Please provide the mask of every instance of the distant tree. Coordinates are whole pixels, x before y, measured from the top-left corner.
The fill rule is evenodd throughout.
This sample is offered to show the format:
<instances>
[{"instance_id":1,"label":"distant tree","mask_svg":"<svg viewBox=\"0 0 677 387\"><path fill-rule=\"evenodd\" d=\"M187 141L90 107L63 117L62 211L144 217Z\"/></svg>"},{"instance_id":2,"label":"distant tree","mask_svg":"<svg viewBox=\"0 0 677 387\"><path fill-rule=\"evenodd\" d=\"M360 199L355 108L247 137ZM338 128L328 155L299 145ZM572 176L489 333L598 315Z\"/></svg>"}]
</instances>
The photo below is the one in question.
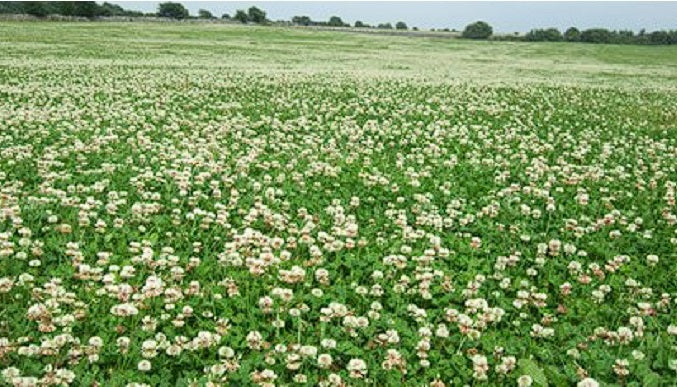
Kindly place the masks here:
<instances>
[{"instance_id":1,"label":"distant tree","mask_svg":"<svg viewBox=\"0 0 677 387\"><path fill-rule=\"evenodd\" d=\"M237 10L235 16L234 15L234 20L236 20L244 24L245 22L246 24L249 20L247 13L243 10Z\"/></svg>"},{"instance_id":2,"label":"distant tree","mask_svg":"<svg viewBox=\"0 0 677 387\"><path fill-rule=\"evenodd\" d=\"M481 21L477 21L466 26L462 34L462 38L475 39L487 39L492 35L493 31L492 27L488 23Z\"/></svg>"},{"instance_id":3,"label":"distant tree","mask_svg":"<svg viewBox=\"0 0 677 387\"><path fill-rule=\"evenodd\" d=\"M81 17L92 18L98 16L99 12L99 7L96 2L92 1L74 1L73 4L73 15Z\"/></svg>"},{"instance_id":4,"label":"distant tree","mask_svg":"<svg viewBox=\"0 0 677 387\"><path fill-rule=\"evenodd\" d=\"M529 41L560 41L563 39L562 35L558 29L554 28L550 28L546 29L533 29L525 35L524 40Z\"/></svg>"},{"instance_id":5,"label":"distant tree","mask_svg":"<svg viewBox=\"0 0 677 387\"><path fill-rule=\"evenodd\" d=\"M413 29L411 30L415 31L419 31L419 28L415 26L411 28Z\"/></svg>"},{"instance_id":6,"label":"distant tree","mask_svg":"<svg viewBox=\"0 0 677 387\"><path fill-rule=\"evenodd\" d=\"M106 2L105 2L100 6L99 13L102 16L120 16L124 13L124 9L118 5L113 4Z\"/></svg>"},{"instance_id":7,"label":"distant tree","mask_svg":"<svg viewBox=\"0 0 677 387\"><path fill-rule=\"evenodd\" d=\"M565 32L563 36L564 40L567 41L572 42L576 42L580 41L580 31L575 27L569 27Z\"/></svg>"},{"instance_id":8,"label":"distant tree","mask_svg":"<svg viewBox=\"0 0 677 387\"><path fill-rule=\"evenodd\" d=\"M392 27L391 23L382 23L377 26L378 29L393 29L393 25Z\"/></svg>"},{"instance_id":9,"label":"distant tree","mask_svg":"<svg viewBox=\"0 0 677 387\"><path fill-rule=\"evenodd\" d=\"M671 36L669 32L665 31L653 31L655 32L651 32L648 36L648 39L650 44L671 44Z\"/></svg>"},{"instance_id":10,"label":"distant tree","mask_svg":"<svg viewBox=\"0 0 677 387\"><path fill-rule=\"evenodd\" d=\"M203 19L214 19L214 18L213 14L209 11L204 9L199 9L198 14L198 18Z\"/></svg>"},{"instance_id":11,"label":"distant tree","mask_svg":"<svg viewBox=\"0 0 677 387\"><path fill-rule=\"evenodd\" d=\"M635 43L637 42L635 38L634 32L630 30L621 30L614 33L612 39L614 43L623 44L630 44Z\"/></svg>"},{"instance_id":12,"label":"distant tree","mask_svg":"<svg viewBox=\"0 0 677 387\"><path fill-rule=\"evenodd\" d=\"M355 22L354 26L357 28L363 28L367 27L367 25L361 21L359 20Z\"/></svg>"},{"instance_id":13,"label":"distant tree","mask_svg":"<svg viewBox=\"0 0 677 387\"><path fill-rule=\"evenodd\" d=\"M253 6L249 8L247 12L248 20L255 23L260 24L265 22L266 20L266 12L254 6Z\"/></svg>"},{"instance_id":14,"label":"distant tree","mask_svg":"<svg viewBox=\"0 0 677 387\"><path fill-rule=\"evenodd\" d=\"M98 14L101 16L143 16L143 12L135 11L126 10L120 6L115 4L107 3L109 2L104 2L99 8Z\"/></svg>"},{"instance_id":15,"label":"distant tree","mask_svg":"<svg viewBox=\"0 0 677 387\"><path fill-rule=\"evenodd\" d=\"M23 8L25 13L31 15L38 17L43 17L48 15L48 11L45 6L44 2L37 2L39 1L33 2L27 1L23 3Z\"/></svg>"},{"instance_id":16,"label":"distant tree","mask_svg":"<svg viewBox=\"0 0 677 387\"><path fill-rule=\"evenodd\" d=\"M65 16L75 16L75 2L67 1L60 1L58 2L46 2L45 5L48 9L48 14L57 14Z\"/></svg>"},{"instance_id":17,"label":"distant tree","mask_svg":"<svg viewBox=\"0 0 677 387\"><path fill-rule=\"evenodd\" d=\"M24 10L24 2L14 2L0 1L0 14L17 14L26 13Z\"/></svg>"},{"instance_id":18,"label":"distant tree","mask_svg":"<svg viewBox=\"0 0 677 387\"><path fill-rule=\"evenodd\" d=\"M189 12L182 4L173 2L159 3L157 15L160 17L163 17L175 19L184 19L189 17Z\"/></svg>"},{"instance_id":19,"label":"distant tree","mask_svg":"<svg viewBox=\"0 0 677 387\"><path fill-rule=\"evenodd\" d=\"M37 16L57 15L68 16L74 16L90 18L101 16L143 16L142 12L126 10L120 6L106 2L99 4L93 1L47 1L43 2L25 1L18 1L12 2L0 1L0 13L5 14L31 14Z\"/></svg>"},{"instance_id":20,"label":"distant tree","mask_svg":"<svg viewBox=\"0 0 677 387\"><path fill-rule=\"evenodd\" d=\"M291 20L293 24L304 26L308 26L312 24L312 21L309 16L294 16Z\"/></svg>"},{"instance_id":21,"label":"distant tree","mask_svg":"<svg viewBox=\"0 0 677 387\"><path fill-rule=\"evenodd\" d=\"M593 28L582 31L580 37L580 41L590 43L610 43L612 40L612 34L609 30L602 28Z\"/></svg>"},{"instance_id":22,"label":"distant tree","mask_svg":"<svg viewBox=\"0 0 677 387\"><path fill-rule=\"evenodd\" d=\"M221 19L226 20L231 20L231 16L227 13L223 13L225 14L222 14Z\"/></svg>"},{"instance_id":23,"label":"distant tree","mask_svg":"<svg viewBox=\"0 0 677 387\"><path fill-rule=\"evenodd\" d=\"M341 27L348 26L347 24L343 22L341 18L337 16L331 16L328 21L327 25L335 27Z\"/></svg>"},{"instance_id":24,"label":"distant tree","mask_svg":"<svg viewBox=\"0 0 677 387\"><path fill-rule=\"evenodd\" d=\"M670 38L670 44L675 45L677 45L677 30L672 30L669 32Z\"/></svg>"},{"instance_id":25,"label":"distant tree","mask_svg":"<svg viewBox=\"0 0 677 387\"><path fill-rule=\"evenodd\" d=\"M398 21L395 26L396 29L401 30L407 30L408 28L405 22L401 21Z\"/></svg>"},{"instance_id":26,"label":"distant tree","mask_svg":"<svg viewBox=\"0 0 677 387\"><path fill-rule=\"evenodd\" d=\"M556 28L549 28L544 30L544 37L546 41L552 41L556 42L564 40L563 39L562 33Z\"/></svg>"}]
</instances>

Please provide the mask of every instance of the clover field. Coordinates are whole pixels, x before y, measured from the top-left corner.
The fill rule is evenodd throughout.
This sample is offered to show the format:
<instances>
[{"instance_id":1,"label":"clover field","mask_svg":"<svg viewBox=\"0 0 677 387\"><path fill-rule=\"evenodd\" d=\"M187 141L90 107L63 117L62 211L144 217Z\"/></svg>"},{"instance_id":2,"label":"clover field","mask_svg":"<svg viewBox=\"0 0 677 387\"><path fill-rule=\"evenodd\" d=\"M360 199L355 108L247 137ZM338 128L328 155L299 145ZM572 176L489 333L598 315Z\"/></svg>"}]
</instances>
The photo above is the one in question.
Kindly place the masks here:
<instances>
[{"instance_id":1,"label":"clover field","mask_svg":"<svg viewBox=\"0 0 677 387\"><path fill-rule=\"evenodd\" d=\"M483 42L189 23L77 23L0 21L0 384L20 386L262 385L387 386L517 385L522 386L671 386L677 384L677 54L675 47Z\"/></svg>"}]
</instances>

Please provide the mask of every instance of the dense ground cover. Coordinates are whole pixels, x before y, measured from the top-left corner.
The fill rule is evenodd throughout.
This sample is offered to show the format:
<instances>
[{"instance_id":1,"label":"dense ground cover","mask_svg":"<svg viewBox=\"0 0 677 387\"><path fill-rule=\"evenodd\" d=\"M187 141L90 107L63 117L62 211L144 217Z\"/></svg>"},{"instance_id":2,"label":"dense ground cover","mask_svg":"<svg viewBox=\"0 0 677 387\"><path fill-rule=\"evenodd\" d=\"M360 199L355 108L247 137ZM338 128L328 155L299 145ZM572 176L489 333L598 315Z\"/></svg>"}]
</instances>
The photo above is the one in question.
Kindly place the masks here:
<instances>
[{"instance_id":1,"label":"dense ground cover","mask_svg":"<svg viewBox=\"0 0 677 387\"><path fill-rule=\"evenodd\" d=\"M674 205L677 180L677 52L674 48L450 41L418 38L373 37L269 28L164 24L5 23L0 26L0 274L0 378L7 384L152 385L220 384L427 385L499 384L542 385L673 385L677 379L677 212Z\"/></svg>"}]
</instances>

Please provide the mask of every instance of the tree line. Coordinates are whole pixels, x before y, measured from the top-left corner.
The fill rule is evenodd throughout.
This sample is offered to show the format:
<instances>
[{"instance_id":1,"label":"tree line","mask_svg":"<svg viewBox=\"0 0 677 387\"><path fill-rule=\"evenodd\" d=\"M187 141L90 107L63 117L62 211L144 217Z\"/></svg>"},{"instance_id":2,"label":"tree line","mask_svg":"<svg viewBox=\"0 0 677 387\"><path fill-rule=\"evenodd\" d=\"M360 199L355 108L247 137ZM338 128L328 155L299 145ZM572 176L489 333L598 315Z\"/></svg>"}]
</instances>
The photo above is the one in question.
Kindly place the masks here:
<instances>
[{"instance_id":1,"label":"tree line","mask_svg":"<svg viewBox=\"0 0 677 387\"><path fill-rule=\"evenodd\" d=\"M137 17L144 16L150 16L142 12L123 9L121 6L106 2L99 4L93 1L14 1L0 1L0 14L26 14L41 17L52 15L71 16L89 18L117 16Z\"/></svg>"},{"instance_id":2,"label":"tree line","mask_svg":"<svg viewBox=\"0 0 677 387\"><path fill-rule=\"evenodd\" d=\"M331 16L328 21L314 21L308 16L293 16L290 24L302 26L320 26L343 27L368 28L385 29L409 30L409 28L405 22L401 21L396 22L394 26L390 22L374 25L370 25L359 20L355 22L353 26L345 22L338 16ZM413 27L412 30L418 30L418 27Z\"/></svg>"},{"instance_id":3,"label":"tree line","mask_svg":"<svg viewBox=\"0 0 677 387\"><path fill-rule=\"evenodd\" d=\"M643 29L637 34L629 30L610 30L603 28L593 28L582 30L572 26L563 33L556 28L533 29L524 35L494 35L492 27L487 22L477 21L466 26L461 34L461 38L539 42L574 42L615 44L677 45L677 30L647 32ZM0 1L0 14L27 14L39 17L57 15L90 18L117 16L132 17L150 16L181 20L186 19L218 19L209 10L199 9L197 16L191 16L189 12L181 3L173 2L160 3L156 13L145 13L137 11L127 10L118 5L105 2L101 4L93 1L20 1L14 2ZM243 23L270 24L265 11L252 5L248 10L238 9L233 16L226 14L221 15L221 19ZM289 21L277 21L281 23L302 26L352 27L338 16L332 16L326 21L314 21L308 16L295 16ZM352 25L357 28L365 28L407 30L410 29L404 21L398 21L394 26L390 23L382 23L375 25L370 25L358 20ZM419 30L414 26L411 30Z\"/></svg>"},{"instance_id":4,"label":"tree line","mask_svg":"<svg viewBox=\"0 0 677 387\"><path fill-rule=\"evenodd\" d=\"M581 31L575 27L570 27L563 34L557 28L537 29L533 29L526 34L522 39L526 41L546 41L557 42L561 41L594 43L617 44L636 44L659 45L672 45L677 44L677 30L647 32L643 29L637 34L630 30L610 30L602 28L592 28Z\"/></svg>"},{"instance_id":5,"label":"tree line","mask_svg":"<svg viewBox=\"0 0 677 387\"><path fill-rule=\"evenodd\" d=\"M637 34L629 30L610 30L603 28L593 28L582 30L582 31L575 27L570 27L563 34L556 28L534 29L522 36L518 35L493 35L493 29L488 23L481 21L469 24L460 35L464 38L473 39L482 39L520 41L533 42L578 42L604 44L618 44L673 45L677 44L677 30L647 32L643 29Z\"/></svg>"}]
</instances>

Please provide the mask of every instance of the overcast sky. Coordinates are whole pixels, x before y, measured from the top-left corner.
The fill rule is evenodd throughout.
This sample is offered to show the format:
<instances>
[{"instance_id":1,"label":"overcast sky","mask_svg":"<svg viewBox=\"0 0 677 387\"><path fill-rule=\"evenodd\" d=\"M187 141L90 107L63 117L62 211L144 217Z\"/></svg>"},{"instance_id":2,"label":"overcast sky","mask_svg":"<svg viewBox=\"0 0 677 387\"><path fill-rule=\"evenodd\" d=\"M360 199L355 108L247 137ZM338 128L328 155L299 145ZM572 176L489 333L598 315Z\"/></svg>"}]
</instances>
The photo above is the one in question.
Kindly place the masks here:
<instances>
[{"instance_id":1,"label":"overcast sky","mask_svg":"<svg viewBox=\"0 0 677 387\"><path fill-rule=\"evenodd\" d=\"M677 29L677 1L669 2L477 2L269 2L255 1L251 2L231 1L220 2L198 1L182 1L193 16L200 8L207 9L217 16L227 13L233 15L237 9L245 9L253 5L265 10L270 20L287 20L296 15L308 15L314 20L325 20L334 15L340 16L344 21L352 24L357 20L372 24L387 22L405 21L410 27L416 26L423 28L449 28L462 29L466 24L478 20L484 20L491 24L496 32L525 32L532 28L547 27L556 27L563 30L573 25L580 28L603 27L614 29L628 29L636 31L645 28L649 31L661 29ZM147 12L155 12L159 2L144 1L140 2L113 1L125 8Z\"/></svg>"}]
</instances>

